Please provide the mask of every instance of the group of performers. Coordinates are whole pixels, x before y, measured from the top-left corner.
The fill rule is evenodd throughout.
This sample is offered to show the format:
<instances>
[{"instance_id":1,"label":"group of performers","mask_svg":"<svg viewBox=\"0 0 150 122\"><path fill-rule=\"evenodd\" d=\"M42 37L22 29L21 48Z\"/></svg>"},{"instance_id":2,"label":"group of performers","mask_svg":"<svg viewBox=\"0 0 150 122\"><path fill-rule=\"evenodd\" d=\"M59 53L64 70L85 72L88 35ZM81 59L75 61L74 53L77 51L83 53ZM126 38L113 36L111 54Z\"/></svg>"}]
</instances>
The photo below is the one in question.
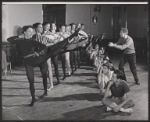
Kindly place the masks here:
<instances>
[{"instance_id":1,"label":"group of performers","mask_svg":"<svg viewBox=\"0 0 150 122\"><path fill-rule=\"evenodd\" d=\"M42 74L44 90L44 94L39 98L42 98L48 95L47 91L54 87L53 86L53 78L52 73L51 58L52 60L55 68L55 72L57 80L57 84L60 84L59 78L58 67L58 54L61 54L62 60L62 65L64 73L64 78L62 79L65 79L66 75L65 68L65 64L67 65L68 73L68 75L71 75L71 71L70 67L72 67L72 74L73 72L73 66L70 66L70 53L71 51L72 55L74 54L74 50L75 50L84 44L88 42L88 36L82 29L81 24L77 24L67 25L61 25L59 28L60 32L56 32L56 27L55 23L51 23L45 22L43 24L39 23L34 23L33 26L29 25L25 26L22 28L23 32L24 33L18 36L14 36L7 39L9 43L15 44L19 54L23 57L27 76L30 86L30 90L32 98L32 100L30 106L33 106L35 101L36 101L35 97L34 78L34 73L33 68L36 67L40 67L40 70ZM47 89L47 71L50 83L50 87ZM75 59L72 59L72 63L73 61Z\"/></svg>"},{"instance_id":2,"label":"group of performers","mask_svg":"<svg viewBox=\"0 0 150 122\"><path fill-rule=\"evenodd\" d=\"M86 50L88 56L89 53L89 57L93 62L97 75L96 74L97 79L97 83L99 87L100 91L100 95L103 95L104 97L102 101L104 105L106 105L108 110L113 110L116 112L120 111L127 112L131 112L134 105L134 103L129 96L130 89L127 84L124 69L124 65L128 60L130 67L131 71L135 79L135 83L140 86L140 83L137 75L136 66L136 62L134 44L132 38L128 35L128 31L125 27L120 30L120 38L118 42L114 43L110 42L108 45L110 48L113 47L124 51L123 56L121 59L119 66L119 70L113 66L113 64L105 50L106 47L100 45L98 40L94 41L92 39L92 35L89 36L84 30L84 24L79 24L81 23L76 24L66 25L60 25L59 29L56 33L57 28L55 23L43 22L45 23L34 23L33 26L23 26L23 34L18 36L11 37L7 39L10 43L16 44L16 47L19 53L24 59L24 61L27 77L29 81L32 100L29 106L33 106L36 100L35 98L34 77L34 70L33 72L34 67L39 67L43 78L44 94L39 98L43 98L48 95L48 90L53 89L53 78L51 62L51 59L54 65L57 80L57 84L60 84L58 69L58 54L60 54L62 61L62 66L64 75L63 79L67 78L66 77L66 66L67 68L67 72L69 77L77 69L75 60L79 58L78 52L79 53L80 48L84 47ZM47 75L51 85L47 88ZM102 34L100 42L104 37ZM93 45L96 41L96 43L93 47ZM75 70L73 64L75 64Z\"/></svg>"},{"instance_id":3,"label":"group of performers","mask_svg":"<svg viewBox=\"0 0 150 122\"><path fill-rule=\"evenodd\" d=\"M95 66L97 81L100 91L100 95L104 96L103 97L102 102L107 107L107 111L114 110L112 111L116 112L120 111L130 113L132 112L132 108L135 105L129 94L130 94L130 90L128 85L127 82L124 70L124 66L126 62L128 62L130 67L130 69L133 75L135 80L135 84L140 85L139 79L137 75L136 66L136 61L134 43L132 39L128 34L128 32L127 28L121 28L120 33L120 37L117 43L115 43L109 42L108 46L111 47L118 48L116 49L124 50L122 57L119 64L119 69L115 67L110 59L108 54L105 50L106 47L100 44L96 43L96 44L92 46L92 42L87 48L87 52L89 53L90 57L90 58L93 62L94 67ZM103 35L101 39L102 41L103 37Z\"/></svg>"}]
</instances>

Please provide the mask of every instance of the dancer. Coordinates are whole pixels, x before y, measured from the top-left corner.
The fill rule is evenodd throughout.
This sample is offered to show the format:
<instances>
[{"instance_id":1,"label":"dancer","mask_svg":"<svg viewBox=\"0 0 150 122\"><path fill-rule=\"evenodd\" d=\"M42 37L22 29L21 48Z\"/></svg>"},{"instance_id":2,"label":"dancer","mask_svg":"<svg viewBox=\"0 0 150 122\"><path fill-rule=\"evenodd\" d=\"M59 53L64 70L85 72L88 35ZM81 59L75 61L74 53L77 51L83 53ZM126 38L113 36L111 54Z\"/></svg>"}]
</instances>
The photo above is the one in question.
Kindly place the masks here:
<instances>
[{"instance_id":1,"label":"dancer","mask_svg":"<svg viewBox=\"0 0 150 122\"><path fill-rule=\"evenodd\" d=\"M51 46L49 45L53 43L54 45L55 43L55 42L44 35L42 35L43 31L43 27L41 23L35 23L34 22L33 27L35 30L35 35L33 35L33 39L34 39L39 42L40 42L45 45L47 46ZM48 75L49 81L48 85L49 83L50 85L48 88L49 91L52 87L53 89L53 77L51 63L51 59L50 57L47 61L48 71Z\"/></svg>"},{"instance_id":2,"label":"dancer","mask_svg":"<svg viewBox=\"0 0 150 122\"><path fill-rule=\"evenodd\" d=\"M63 53L60 53L61 60L62 62L63 76L62 80L64 80L66 77L66 69L65 65L66 67L65 63L66 65L65 52L61 52ZM61 39L59 40L62 40L66 38L66 33L65 35L66 31L66 26L62 24L63 25L60 25L58 34L60 35Z\"/></svg>"},{"instance_id":3,"label":"dancer","mask_svg":"<svg viewBox=\"0 0 150 122\"><path fill-rule=\"evenodd\" d=\"M32 26L24 26L23 29L23 35L8 38L7 40L12 43L15 44L16 44L16 46L18 50L18 52L24 59L25 66L27 77L29 81L30 87L30 91L32 98L31 104L28 105L33 106L35 101L36 101L35 96L34 79L34 72L33 70L34 66L29 63L28 64L25 60L30 54L31 53L33 54L31 55L35 57L39 55L36 51L33 50L37 50L34 48L45 48L45 46L38 42L32 40L33 32ZM44 95L43 93L42 97L47 96L47 65L45 61L43 61L39 64L35 66L41 67L40 68L40 70L42 74L44 90Z\"/></svg>"},{"instance_id":4,"label":"dancer","mask_svg":"<svg viewBox=\"0 0 150 122\"><path fill-rule=\"evenodd\" d=\"M67 66L68 76L72 75L71 74L70 61L70 52L69 51L61 53L61 57L62 63L63 73L64 75L62 80L64 80L66 77L66 68ZM62 38L66 38L70 36L71 35L70 30L70 26L69 25L63 26L65 25L61 25L59 34Z\"/></svg>"},{"instance_id":5,"label":"dancer","mask_svg":"<svg viewBox=\"0 0 150 122\"><path fill-rule=\"evenodd\" d=\"M73 76L74 72L75 71L77 70L77 58L75 54L76 51L72 50L70 52L70 61L72 72L71 73ZM71 34L73 34L75 32L76 28L76 24L74 23L70 24L71 26Z\"/></svg>"},{"instance_id":6,"label":"dancer","mask_svg":"<svg viewBox=\"0 0 150 122\"><path fill-rule=\"evenodd\" d=\"M33 106L36 100L35 97L34 79L34 72L33 68L36 67L40 67L40 68L42 75L43 79L44 93L40 98L42 98L48 95L47 92L47 67L46 60L51 57L56 55L61 52L62 49L68 44L69 40L76 36L79 30L77 30L74 34L62 41L56 44L49 47L47 47L39 42L32 40L33 32L32 26L24 26L23 29L23 33L25 34L18 36L14 36L7 39L10 43L16 44L16 48L17 48L19 54L24 58L24 62L27 75L27 77L29 81L30 87L30 91L32 98L32 100L29 106Z\"/></svg>"},{"instance_id":7,"label":"dancer","mask_svg":"<svg viewBox=\"0 0 150 122\"><path fill-rule=\"evenodd\" d=\"M50 31L56 31L55 26L54 28L55 24L53 27L53 22L51 25L52 25L50 29L50 24L51 23L45 22L43 24L43 29L44 27L43 31L43 35L44 35L50 39L51 41L52 39L52 42L48 42L49 45L52 45L58 42L60 40L55 37L57 35L55 34L54 34ZM49 75L53 76L52 75L52 70L51 61L52 61L54 65L55 73L57 81L56 85L60 84L59 76L58 67L58 56L57 55L54 57L52 57L47 60ZM53 88L53 82L51 82L51 87L50 85L49 90L52 88Z\"/></svg>"},{"instance_id":8,"label":"dancer","mask_svg":"<svg viewBox=\"0 0 150 122\"><path fill-rule=\"evenodd\" d=\"M69 77L71 75L71 71L70 60L70 52L66 52L64 53L65 55L65 59L67 70ZM70 30L71 26L70 25L66 25L66 30L64 35L66 38L70 36L71 34L71 28Z\"/></svg>"},{"instance_id":9,"label":"dancer","mask_svg":"<svg viewBox=\"0 0 150 122\"><path fill-rule=\"evenodd\" d=\"M48 37L55 41L56 44L58 42L62 40L59 39L61 39L60 35L56 32L57 28L55 23L51 23L50 33L49 36L51 37ZM56 78L57 79L57 83L55 85L61 84L60 83L59 75L58 64L58 59L59 55L55 55L57 56L52 56L52 58L51 58L54 65Z\"/></svg>"}]
</instances>

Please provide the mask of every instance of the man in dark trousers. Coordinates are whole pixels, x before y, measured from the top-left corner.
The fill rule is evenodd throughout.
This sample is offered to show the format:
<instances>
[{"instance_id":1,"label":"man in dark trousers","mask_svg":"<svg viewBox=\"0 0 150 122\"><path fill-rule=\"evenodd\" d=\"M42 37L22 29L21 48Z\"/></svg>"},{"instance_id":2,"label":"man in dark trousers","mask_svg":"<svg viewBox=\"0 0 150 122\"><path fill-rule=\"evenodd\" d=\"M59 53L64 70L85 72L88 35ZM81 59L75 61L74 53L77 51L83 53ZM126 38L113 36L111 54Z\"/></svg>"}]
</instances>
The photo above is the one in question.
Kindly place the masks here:
<instances>
[{"instance_id":1,"label":"man in dark trousers","mask_svg":"<svg viewBox=\"0 0 150 122\"><path fill-rule=\"evenodd\" d=\"M128 35L128 31L127 28L121 28L120 33L120 37L117 43L114 43L110 42L108 46L111 47L113 47L120 50L124 50L122 57L119 64L119 71L120 69L123 73L124 71L124 66L126 62L128 62L130 67L130 69L134 77L135 81L136 84L139 85L140 85L140 83L137 75L136 64L136 56L134 44L133 39ZM124 79L126 82L126 77L124 74Z\"/></svg>"},{"instance_id":2,"label":"man in dark trousers","mask_svg":"<svg viewBox=\"0 0 150 122\"><path fill-rule=\"evenodd\" d=\"M16 44L16 47L20 55L24 58L24 62L27 75L27 77L29 81L30 87L30 91L32 98L32 100L30 106L33 106L36 100L35 101L35 96L34 79L34 67L40 67L40 68L42 75L43 79L44 93L40 98L47 96L47 67L46 60L52 56L54 56L61 52L62 49L68 44L70 39L74 37L77 34L72 35L66 39L56 44L49 47L47 47L39 42L36 41L32 39L33 33L33 31L32 26L24 26L23 29L23 35L11 37L7 39L10 43ZM78 33L78 31L75 32Z\"/></svg>"}]
</instances>

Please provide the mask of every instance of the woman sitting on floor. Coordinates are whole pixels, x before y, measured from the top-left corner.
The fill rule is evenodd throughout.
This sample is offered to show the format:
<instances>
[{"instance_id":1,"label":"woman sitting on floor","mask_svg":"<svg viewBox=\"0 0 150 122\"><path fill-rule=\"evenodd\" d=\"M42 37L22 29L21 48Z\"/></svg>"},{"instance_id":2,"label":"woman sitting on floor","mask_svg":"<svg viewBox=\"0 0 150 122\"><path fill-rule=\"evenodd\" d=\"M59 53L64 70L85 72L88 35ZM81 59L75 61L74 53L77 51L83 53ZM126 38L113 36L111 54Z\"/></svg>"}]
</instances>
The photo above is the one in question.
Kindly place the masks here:
<instances>
[{"instance_id":1,"label":"woman sitting on floor","mask_svg":"<svg viewBox=\"0 0 150 122\"><path fill-rule=\"evenodd\" d=\"M130 96L130 91L129 87L125 81L123 80L122 79L124 75L123 73L118 70L115 70L110 81L107 84L105 94L103 100L102 98L102 103L107 107L107 111L113 110L115 112L120 112L118 111L129 113L133 112L132 111L132 106L133 108L135 104L134 103ZM109 91L111 91L112 95L110 97L109 95Z\"/></svg>"}]
</instances>

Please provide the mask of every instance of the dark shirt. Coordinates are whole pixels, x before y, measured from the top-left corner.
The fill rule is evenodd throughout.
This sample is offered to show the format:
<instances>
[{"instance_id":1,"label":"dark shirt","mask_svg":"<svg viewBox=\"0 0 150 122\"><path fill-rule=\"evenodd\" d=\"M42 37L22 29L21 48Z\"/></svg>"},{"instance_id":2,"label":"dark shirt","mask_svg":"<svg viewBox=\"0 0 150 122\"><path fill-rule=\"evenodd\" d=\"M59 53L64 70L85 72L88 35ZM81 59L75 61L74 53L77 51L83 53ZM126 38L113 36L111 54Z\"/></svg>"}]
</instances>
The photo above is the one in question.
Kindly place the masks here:
<instances>
[{"instance_id":1,"label":"dark shirt","mask_svg":"<svg viewBox=\"0 0 150 122\"><path fill-rule=\"evenodd\" d=\"M9 42L13 44L16 44L16 47L19 54L24 57L24 56L28 56L26 55L31 54L35 52L36 50L36 52L40 51L46 47L45 45L41 44L41 43L36 41L31 38L32 39L19 38L18 36L14 36L12 37L11 37L7 39L8 41Z\"/></svg>"},{"instance_id":2,"label":"dark shirt","mask_svg":"<svg viewBox=\"0 0 150 122\"><path fill-rule=\"evenodd\" d=\"M130 91L129 87L125 81L121 80L118 86L115 85L115 83L112 84L110 88L112 95L112 96L117 97L123 97L124 94L129 92ZM108 81L107 85L108 87L108 83L109 83Z\"/></svg>"}]
</instances>

